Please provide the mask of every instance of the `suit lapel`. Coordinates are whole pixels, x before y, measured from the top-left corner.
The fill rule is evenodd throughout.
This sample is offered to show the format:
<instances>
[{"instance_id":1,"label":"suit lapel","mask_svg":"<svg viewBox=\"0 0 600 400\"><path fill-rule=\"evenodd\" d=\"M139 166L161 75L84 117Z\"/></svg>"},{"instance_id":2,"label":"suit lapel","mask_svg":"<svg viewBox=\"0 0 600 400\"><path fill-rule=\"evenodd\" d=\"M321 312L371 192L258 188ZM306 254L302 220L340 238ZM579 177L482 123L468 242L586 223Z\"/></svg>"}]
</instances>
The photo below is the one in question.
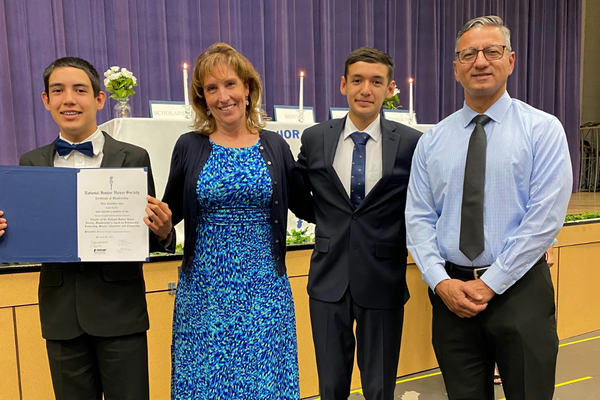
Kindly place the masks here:
<instances>
[{"instance_id":1,"label":"suit lapel","mask_svg":"<svg viewBox=\"0 0 600 400\"><path fill-rule=\"evenodd\" d=\"M51 145L45 146L39 155L38 159L34 165L39 166L46 166L50 167L54 166L54 158L56 151L55 141Z\"/></svg>"},{"instance_id":2,"label":"suit lapel","mask_svg":"<svg viewBox=\"0 0 600 400\"><path fill-rule=\"evenodd\" d=\"M379 191L384 187L391 176L396 158L399 145L401 140L400 135L396 133L396 127L382 116L381 118L382 144L382 177L366 196L363 202L359 205L359 209L369 204L372 200L372 198L377 198Z\"/></svg>"},{"instance_id":3,"label":"suit lapel","mask_svg":"<svg viewBox=\"0 0 600 400\"><path fill-rule=\"evenodd\" d=\"M345 122L345 118L332 120L329 128L324 133L324 155L326 168L330 177L330 180L341 194L349 206L353 208L353 206L348 195L333 166L333 163L340 135L343 129Z\"/></svg>"},{"instance_id":4,"label":"suit lapel","mask_svg":"<svg viewBox=\"0 0 600 400\"><path fill-rule=\"evenodd\" d=\"M105 140L103 151L103 158L101 164L101 168L117 168L123 166L125 159L126 155L122 148L121 144L105 132L103 133Z\"/></svg>"}]
</instances>

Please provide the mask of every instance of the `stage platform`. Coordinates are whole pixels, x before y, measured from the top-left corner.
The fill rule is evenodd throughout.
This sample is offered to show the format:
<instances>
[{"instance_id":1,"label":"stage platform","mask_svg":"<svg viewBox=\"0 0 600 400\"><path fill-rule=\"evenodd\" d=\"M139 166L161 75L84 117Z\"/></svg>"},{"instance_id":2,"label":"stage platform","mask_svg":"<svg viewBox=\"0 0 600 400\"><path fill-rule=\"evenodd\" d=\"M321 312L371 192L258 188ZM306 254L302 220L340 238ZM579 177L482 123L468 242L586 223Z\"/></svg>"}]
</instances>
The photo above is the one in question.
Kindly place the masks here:
<instances>
[{"instance_id":1,"label":"stage platform","mask_svg":"<svg viewBox=\"0 0 600 400\"><path fill-rule=\"evenodd\" d=\"M572 194L567 211L567 214L576 214L588 212L600 213L600 192L580 192Z\"/></svg>"}]
</instances>

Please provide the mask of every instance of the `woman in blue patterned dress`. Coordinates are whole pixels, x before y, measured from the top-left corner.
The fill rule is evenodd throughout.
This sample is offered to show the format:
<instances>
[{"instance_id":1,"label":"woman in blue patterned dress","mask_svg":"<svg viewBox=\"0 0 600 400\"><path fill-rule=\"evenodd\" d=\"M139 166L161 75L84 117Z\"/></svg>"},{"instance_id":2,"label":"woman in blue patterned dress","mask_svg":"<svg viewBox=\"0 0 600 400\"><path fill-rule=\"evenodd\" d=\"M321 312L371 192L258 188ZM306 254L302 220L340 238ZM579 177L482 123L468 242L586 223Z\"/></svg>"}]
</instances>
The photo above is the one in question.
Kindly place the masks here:
<instances>
[{"instance_id":1,"label":"woman in blue patterned dress","mask_svg":"<svg viewBox=\"0 0 600 400\"><path fill-rule=\"evenodd\" d=\"M172 352L172 399L299 399L299 389L296 336L293 299L285 268L285 234L288 205L300 218L312 220L312 206L288 145L278 134L264 130L259 117L261 86L259 75L247 59L227 44L217 43L201 54L195 64L191 88L196 131L181 135L173 152L170 174L162 204L170 207L172 219L156 230L159 238L167 240L172 225L184 219L185 233L184 254L175 303Z\"/></svg>"}]
</instances>

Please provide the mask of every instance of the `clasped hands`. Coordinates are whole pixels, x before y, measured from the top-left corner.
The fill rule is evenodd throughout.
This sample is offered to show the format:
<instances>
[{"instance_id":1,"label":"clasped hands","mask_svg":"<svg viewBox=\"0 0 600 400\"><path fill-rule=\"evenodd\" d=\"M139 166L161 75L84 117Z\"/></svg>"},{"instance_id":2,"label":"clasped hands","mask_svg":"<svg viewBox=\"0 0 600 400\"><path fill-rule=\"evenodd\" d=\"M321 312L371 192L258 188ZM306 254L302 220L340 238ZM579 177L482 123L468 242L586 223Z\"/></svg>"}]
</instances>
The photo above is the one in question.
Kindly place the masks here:
<instances>
[{"instance_id":1,"label":"clasped hands","mask_svg":"<svg viewBox=\"0 0 600 400\"><path fill-rule=\"evenodd\" d=\"M494 297L495 292L481 280L477 279L465 282L457 279L447 279L440 282L435 288L435 292L443 301L449 309L461 318L471 318L487 308L488 302Z\"/></svg>"}]
</instances>

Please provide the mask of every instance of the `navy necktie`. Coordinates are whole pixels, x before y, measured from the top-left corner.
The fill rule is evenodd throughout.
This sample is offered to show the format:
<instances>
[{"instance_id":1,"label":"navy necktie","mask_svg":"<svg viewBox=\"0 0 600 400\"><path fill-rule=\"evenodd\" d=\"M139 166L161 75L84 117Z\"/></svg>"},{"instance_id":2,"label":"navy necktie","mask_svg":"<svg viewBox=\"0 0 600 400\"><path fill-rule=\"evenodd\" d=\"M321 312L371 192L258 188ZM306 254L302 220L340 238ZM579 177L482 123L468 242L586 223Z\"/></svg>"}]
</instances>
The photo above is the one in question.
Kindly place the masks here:
<instances>
[{"instance_id":1,"label":"navy necktie","mask_svg":"<svg viewBox=\"0 0 600 400\"><path fill-rule=\"evenodd\" d=\"M471 120L476 124L470 138L466 161L463 190L463 194L461 214L461 225L459 247L462 253L472 261L484 250L484 237L483 218L484 196L485 181L487 137L483 126L490 121L490 117L483 115L478 115Z\"/></svg>"},{"instance_id":2,"label":"navy necktie","mask_svg":"<svg viewBox=\"0 0 600 400\"><path fill-rule=\"evenodd\" d=\"M94 155L92 142L90 141L84 143L76 144L71 144L66 141L62 139L58 138L56 141L56 150L60 156L64 156L75 150L79 151L81 153L90 157L93 157Z\"/></svg>"},{"instance_id":3,"label":"navy necktie","mask_svg":"<svg viewBox=\"0 0 600 400\"><path fill-rule=\"evenodd\" d=\"M370 137L367 133L361 132L355 132L350 135L355 145L354 146L352 161L351 178L351 190L350 199L355 208L358 207L365 196L365 176L366 144Z\"/></svg>"}]
</instances>

